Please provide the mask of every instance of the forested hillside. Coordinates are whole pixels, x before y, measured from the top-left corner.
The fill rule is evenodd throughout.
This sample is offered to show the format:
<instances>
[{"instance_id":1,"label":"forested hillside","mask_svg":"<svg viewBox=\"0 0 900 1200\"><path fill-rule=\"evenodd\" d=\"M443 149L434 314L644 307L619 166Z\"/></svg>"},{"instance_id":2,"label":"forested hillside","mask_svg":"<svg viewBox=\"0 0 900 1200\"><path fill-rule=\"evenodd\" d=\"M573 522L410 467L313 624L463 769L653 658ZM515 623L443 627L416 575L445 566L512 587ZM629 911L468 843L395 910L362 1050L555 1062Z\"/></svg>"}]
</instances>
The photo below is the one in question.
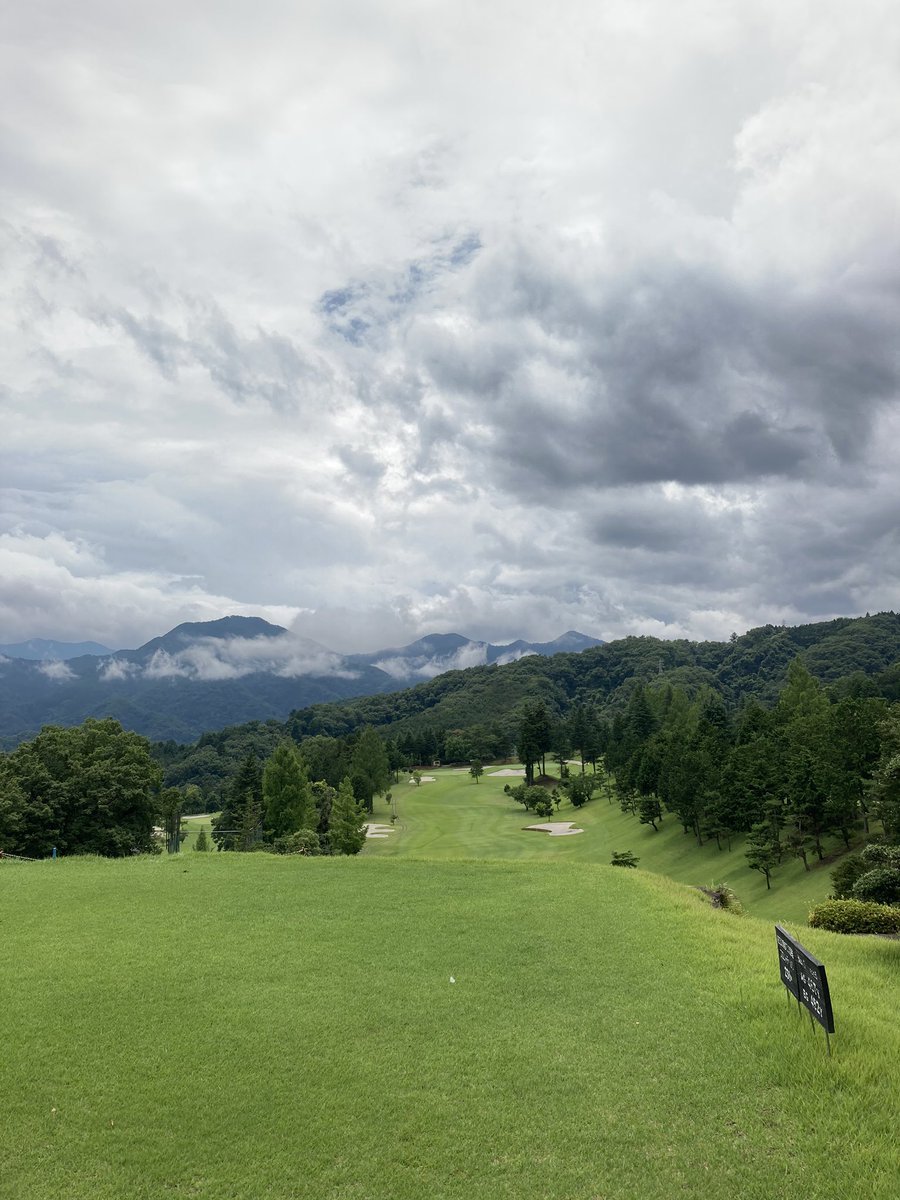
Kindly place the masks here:
<instances>
[{"instance_id":1,"label":"forested hillside","mask_svg":"<svg viewBox=\"0 0 900 1200\"><path fill-rule=\"evenodd\" d=\"M649 637L631 637L573 654L559 654L546 658L532 656L504 666L485 666L447 673L410 689L337 703L315 705L292 713L287 721L254 722L203 735L192 747L163 742L154 748L170 785L197 784L210 804L249 753L264 759L285 735L299 744L313 737L319 749L333 739L351 745L355 734L365 726L377 727L397 761L422 763L503 757L514 752L524 706L541 700L553 721L567 716L576 705L588 709L602 725L624 710L637 685L669 686L693 700L706 688L717 694L730 723L751 699L772 708L785 683L790 663L796 659L826 687L830 698L852 697L900 699L900 616L891 612L795 627L767 625L725 642L667 641Z\"/></svg>"}]
</instances>

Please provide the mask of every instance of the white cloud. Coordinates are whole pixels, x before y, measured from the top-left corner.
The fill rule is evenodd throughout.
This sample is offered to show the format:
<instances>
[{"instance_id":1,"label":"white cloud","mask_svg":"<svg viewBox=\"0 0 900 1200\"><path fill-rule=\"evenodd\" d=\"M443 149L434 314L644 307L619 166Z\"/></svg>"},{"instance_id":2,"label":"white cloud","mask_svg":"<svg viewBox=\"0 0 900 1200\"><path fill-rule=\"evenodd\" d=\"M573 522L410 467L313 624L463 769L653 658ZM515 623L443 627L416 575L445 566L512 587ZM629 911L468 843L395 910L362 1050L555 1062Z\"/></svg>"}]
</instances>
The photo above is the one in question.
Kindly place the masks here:
<instances>
[{"instance_id":1,"label":"white cloud","mask_svg":"<svg viewBox=\"0 0 900 1200\"><path fill-rule=\"evenodd\" d=\"M485 643L474 641L451 654L436 657L426 654L414 656L389 656L378 660L373 665L384 671L396 680L418 681L433 678L448 671L459 670L486 664L487 648Z\"/></svg>"},{"instance_id":2,"label":"white cloud","mask_svg":"<svg viewBox=\"0 0 900 1200\"><path fill-rule=\"evenodd\" d=\"M98 676L103 682L118 681L124 681L136 674L139 670L138 665L125 659L113 658L104 658L97 663Z\"/></svg>"},{"instance_id":3,"label":"white cloud","mask_svg":"<svg viewBox=\"0 0 900 1200\"><path fill-rule=\"evenodd\" d=\"M262 616L345 652L403 643L433 629L493 640L552 638L570 626L601 637L649 629L700 636L757 623L775 609L811 618L893 604L897 580L886 514L896 507L898 361L896 355L900 102L895 66L900 40L893 3L785 0L716 7L703 0L461 6L450 2L195 4L189 21L171 0L149 9L52 3L16 6L0 55L0 98L15 116L4 144L0 364L3 409L0 634L9 641L41 636L132 646L180 622L237 613ZM158 661L155 668L233 677L257 661L249 654ZM302 673L318 661L301 648L271 668Z\"/></svg>"},{"instance_id":4,"label":"white cloud","mask_svg":"<svg viewBox=\"0 0 900 1200\"><path fill-rule=\"evenodd\" d=\"M46 677L54 681L66 681L74 678L74 673L65 661L57 660L48 660L41 663L37 669Z\"/></svg>"},{"instance_id":5,"label":"white cloud","mask_svg":"<svg viewBox=\"0 0 900 1200\"><path fill-rule=\"evenodd\" d=\"M352 679L358 677L358 672L346 666L341 656L309 641L286 634L279 637L239 638L202 638L177 651L156 650L144 669L144 674L150 678L182 677L208 681L237 679L255 673L275 674L284 678L294 678L307 675Z\"/></svg>"}]
</instances>

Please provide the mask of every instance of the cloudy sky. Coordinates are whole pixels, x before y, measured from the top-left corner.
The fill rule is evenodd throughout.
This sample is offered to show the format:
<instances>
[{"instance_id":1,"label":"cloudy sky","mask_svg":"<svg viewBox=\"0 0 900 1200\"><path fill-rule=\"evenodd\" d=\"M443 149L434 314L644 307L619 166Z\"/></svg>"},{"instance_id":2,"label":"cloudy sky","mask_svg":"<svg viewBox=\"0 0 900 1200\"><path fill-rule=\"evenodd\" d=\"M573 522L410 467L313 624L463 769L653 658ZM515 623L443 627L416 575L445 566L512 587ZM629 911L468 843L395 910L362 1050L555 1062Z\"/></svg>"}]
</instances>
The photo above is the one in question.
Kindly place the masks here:
<instances>
[{"instance_id":1,"label":"cloudy sky","mask_svg":"<svg viewBox=\"0 0 900 1200\"><path fill-rule=\"evenodd\" d=\"M768 621L792 623L900 606L900 337L900 23L892 0L561 0L555 5L513 0L158 0L150 6L107 0L38 0L9 7L0 32L0 643L40 636L132 646L181 622L238 613L264 616L343 652L401 643L429 630L500 640L554 637L570 627L607 639L633 633L718 638Z\"/></svg>"}]
</instances>

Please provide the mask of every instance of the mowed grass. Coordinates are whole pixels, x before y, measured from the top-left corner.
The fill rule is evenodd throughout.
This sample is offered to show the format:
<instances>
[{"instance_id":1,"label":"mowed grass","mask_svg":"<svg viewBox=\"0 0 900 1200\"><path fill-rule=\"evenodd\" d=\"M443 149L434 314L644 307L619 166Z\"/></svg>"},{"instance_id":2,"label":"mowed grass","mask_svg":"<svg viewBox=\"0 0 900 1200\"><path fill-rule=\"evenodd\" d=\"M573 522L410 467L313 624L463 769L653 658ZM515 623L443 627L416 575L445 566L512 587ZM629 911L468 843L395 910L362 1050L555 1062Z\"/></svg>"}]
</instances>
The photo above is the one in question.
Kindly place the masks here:
<instances>
[{"instance_id":1,"label":"mowed grass","mask_svg":"<svg viewBox=\"0 0 900 1200\"><path fill-rule=\"evenodd\" d=\"M210 846L214 849L214 844L211 839L212 827L212 822L217 813L207 813L196 815L190 815L182 819L182 828L186 835L181 846L181 851L188 852L193 851L201 829L205 829Z\"/></svg>"},{"instance_id":2,"label":"mowed grass","mask_svg":"<svg viewBox=\"0 0 900 1200\"><path fill-rule=\"evenodd\" d=\"M676 818L667 813L657 832L597 793L587 805L577 810L564 800L552 820L573 821L586 832L570 837L553 837L524 829L540 820L503 793L503 785L521 782L520 778L491 775L489 766L478 785L466 774L442 768L429 772L435 781L416 786L405 781L391 788L399 816L395 830L388 838L368 841L364 854L386 857L419 857L437 859L486 858L608 864L613 851L631 850L640 860L640 867L698 887L725 881L733 888L747 912L759 918L805 923L810 907L826 898L832 887L830 873L834 863L813 866L815 855L810 858L811 870L807 872L798 859L787 859L773 871L771 890L767 890L764 875L747 867L743 837L733 841L731 850L718 850L714 841L698 848L694 836L685 834ZM375 801L374 821L390 824L390 811L382 798ZM843 850L843 845L833 838L828 849Z\"/></svg>"},{"instance_id":3,"label":"mowed grass","mask_svg":"<svg viewBox=\"0 0 900 1200\"><path fill-rule=\"evenodd\" d=\"M900 1165L895 1134L900 1071L897 989L900 943L802 931L802 940L828 964L838 1026L833 1059L826 1058L824 1035L786 1003L769 926L712 911L696 893L658 877L575 861L406 861L368 852L356 859L307 859L215 854L112 861L86 860L0 865L0 931L5 952L0 1001L0 1135L3 1147L0 1195L21 1200L291 1197L382 1200L473 1198L647 1200L721 1195L753 1200L801 1192L806 1200L896 1200Z\"/></svg>"}]
</instances>

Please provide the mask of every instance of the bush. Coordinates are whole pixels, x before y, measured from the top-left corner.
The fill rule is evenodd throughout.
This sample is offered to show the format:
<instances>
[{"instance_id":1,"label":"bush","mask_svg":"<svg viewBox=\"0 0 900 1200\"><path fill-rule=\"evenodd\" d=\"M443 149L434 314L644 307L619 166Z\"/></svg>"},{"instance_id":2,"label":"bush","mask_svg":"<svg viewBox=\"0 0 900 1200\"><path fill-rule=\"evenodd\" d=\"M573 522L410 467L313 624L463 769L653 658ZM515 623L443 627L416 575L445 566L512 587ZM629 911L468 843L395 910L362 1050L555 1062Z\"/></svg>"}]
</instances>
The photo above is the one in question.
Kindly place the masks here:
<instances>
[{"instance_id":1,"label":"bush","mask_svg":"<svg viewBox=\"0 0 900 1200\"><path fill-rule=\"evenodd\" d=\"M862 874L853 885L852 894L854 898L864 901L871 901L885 905L900 903L900 869L890 866L879 866Z\"/></svg>"},{"instance_id":2,"label":"bush","mask_svg":"<svg viewBox=\"0 0 900 1200\"><path fill-rule=\"evenodd\" d=\"M844 857L831 873L833 885L832 899L848 899L854 896L853 888L858 878L866 872L868 868L862 856L858 854L852 854Z\"/></svg>"},{"instance_id":3,"label":"bush","mask_svg":"<svg viewBox=\"0 0 900 1200\"><path fill-rule=\"evenodd\" d=\"M878 842L871 842L862 851L861 857L867 869L884 866L900 870L900 846L896 846Z\"/></svg>"},{"instance_id":4,"label":"bush","mask_svg":"<svg viewBox=\"0 0 900 1200\"><path fill-rule=\"evenodd\" d=\"M900 934L900 909L875 903L851 899L839 899L822 902L809 912L809 926L846 934Z\"/></svg>"},{"instance_id":5,"label":"bush","mask_svg":"<svg viewBox=\"0 0 900 1200\"><path fill-rule=\"evenodd\" d=\"M726 910L735 915L742 915L744 910L733 890L725 883L713 883L707 888L703 888L704 893L709 897L712 907Z\"/></svg>"},{"instance_id":6,"label":"bush","mask_svg":"<svg viewBox=\"0 0 900 1200\"><path fill-rule=\"evenodd\" d=\"M613 852L610 865L619 867L636 868L639 860L631 851L624 852Z\"/></svg>"},{"instance_id":7,"label":"bush","mask_svg":"<svg viewBox=\"0 0 900 1200\"><path fill-rule=\"evenodd\" d=\"M280 854L300 854L308 856L318 856L322 854L321 842L317 832L309 829L303 829L294 833L275 839L272 846L275 853Z\"/></svg>"},{"instance_id":8,"label":"bush","mask_svg":"<svg viewBox=\"0 0 900 1200\"><path fill-rule=\"evenodd\" d=\"M533 798L533 809L536 815L546 820L553 816L553 802L550 793L544 788L536 788L532 791L544 793Z\"/></svg>"}]
</instances>

